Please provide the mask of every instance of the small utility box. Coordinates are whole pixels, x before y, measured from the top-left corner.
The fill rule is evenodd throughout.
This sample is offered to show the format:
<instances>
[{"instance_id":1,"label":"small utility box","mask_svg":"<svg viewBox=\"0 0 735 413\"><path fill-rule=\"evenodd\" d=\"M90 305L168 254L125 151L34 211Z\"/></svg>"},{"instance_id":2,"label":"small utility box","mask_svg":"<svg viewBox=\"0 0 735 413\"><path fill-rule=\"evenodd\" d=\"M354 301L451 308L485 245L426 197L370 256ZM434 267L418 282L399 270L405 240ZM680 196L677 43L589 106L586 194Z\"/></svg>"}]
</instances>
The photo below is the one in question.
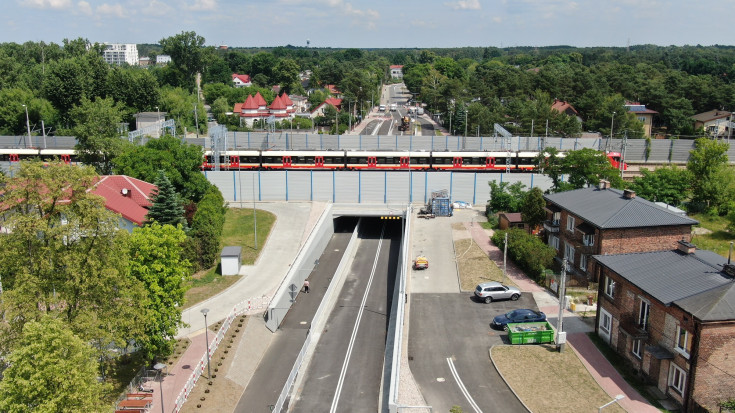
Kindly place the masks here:
<instances>
[{"instance_id":1,"label":"small utility box","mask_svg":"<svg viewBox=\"0 0 735 413\"><path fill-rule=\"evenodd\" d=\"M222 249L221 255L221 271L222 275L238 275L240 270L241 262L241 257L242 247L238 246L227 246Z\"/></svg>"},{"instance_id":2,"label":"small utility box","mask_svg":"<svg viewBox=\"0 0 735 413\"><path fill-rule=\"evenodd\" d=\"M523 323L508 323L506 328L508 332L509 338L511 344L549 343L554 342L554 330L548 322L544 321L545 322Z\"/></svg>"}]
</instances>

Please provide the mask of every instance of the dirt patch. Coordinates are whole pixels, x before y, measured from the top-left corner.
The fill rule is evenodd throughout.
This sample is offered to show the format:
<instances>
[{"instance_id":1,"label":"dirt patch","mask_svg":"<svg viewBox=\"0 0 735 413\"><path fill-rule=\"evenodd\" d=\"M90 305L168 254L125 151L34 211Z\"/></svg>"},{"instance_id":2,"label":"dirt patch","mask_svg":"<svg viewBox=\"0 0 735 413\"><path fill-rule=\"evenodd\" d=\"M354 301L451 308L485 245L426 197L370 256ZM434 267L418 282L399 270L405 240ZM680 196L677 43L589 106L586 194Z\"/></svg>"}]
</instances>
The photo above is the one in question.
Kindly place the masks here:
<instances>
[{"instance_id":1,"label":"dirt patch","mask_svg":"<svg viewBox=\"0 0 735 413\"><path fill-rule=\"evenodd\" d=\"M514 345L492 347L491 352L494 363L507 382L529 409L535 413L570 411L589 412L596 411L601 406L611 401L610 397L606 394L589 373L571 348L567 347L563 353L557 352L554 345ZM605 408L605 413L626 412L619 405L612 405Z\"/></svg>"},{"instance_id":2,"label":"dirt patch","mask_svg":"<svg viewBox=\"0 0 735 413\"><path fill-rule=\"evenodd\" d=\"M459 271L461 291L473 291L477 285L483 282L494 281L503 282L503 275L502 271L472 239L461 239L455 241L455 249ZM515 286L514 282L506 276L504 284Z\"/></svg>"},{"instance_id":3,"label":"dirt patch","mask_svg":"<svg viewBox=\"0 0 735 413\"><path fill-rule=\"evenodd\" d=\"M235 352L244 333L248 320L247 316L238 316L232 323L217 349L210 357L212 378L208 378L206 368L193 389L186 403L182 407L181 413L224 411L234 411L245 388L226 378L234 358ZM221 321L211 327L221 325Z\"/></svg>"}]
</instances>

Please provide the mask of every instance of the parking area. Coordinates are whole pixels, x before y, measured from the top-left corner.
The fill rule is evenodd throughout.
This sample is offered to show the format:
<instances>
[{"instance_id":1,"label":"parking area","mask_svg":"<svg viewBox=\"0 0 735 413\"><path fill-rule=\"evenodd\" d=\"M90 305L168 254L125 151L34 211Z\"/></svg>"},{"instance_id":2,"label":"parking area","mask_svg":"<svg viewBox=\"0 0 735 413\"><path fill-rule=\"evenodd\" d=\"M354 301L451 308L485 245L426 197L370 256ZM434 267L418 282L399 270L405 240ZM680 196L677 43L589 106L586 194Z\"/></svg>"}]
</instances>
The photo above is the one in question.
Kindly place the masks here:
<instances>
[{"instance_id":1,"label":"parking area","mask_svg":"<svg viewBox=\"0 0 735 413\"><path fill-rule=\"evenodd\" d=\"M526 411L498 374L489 358L489 349L496 344L508 343L506 332L491 329L490 324L494 316L519 308L536 309L533 294L523 294L518 301L499 301L487 304L476 299L471 292L455 293L414 293L410 295L411 306L409 344L408 349L409 365L427 403L433 407L433 411L448 411L457 404L466 412L486 411L521 412Z\"/></svg>"}]
</instances>

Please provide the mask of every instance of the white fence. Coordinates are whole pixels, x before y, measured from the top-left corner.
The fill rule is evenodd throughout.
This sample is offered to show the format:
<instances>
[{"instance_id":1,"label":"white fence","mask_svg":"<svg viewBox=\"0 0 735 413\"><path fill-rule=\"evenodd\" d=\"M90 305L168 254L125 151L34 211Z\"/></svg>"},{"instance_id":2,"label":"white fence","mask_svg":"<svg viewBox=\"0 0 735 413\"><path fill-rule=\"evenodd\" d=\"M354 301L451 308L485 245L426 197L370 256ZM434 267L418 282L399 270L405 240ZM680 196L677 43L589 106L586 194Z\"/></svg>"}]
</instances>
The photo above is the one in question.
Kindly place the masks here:
<instances>
[{"instance_id":1,"label":"white fence","mask_svg":"<svg viewBox=\"0 0 735 413\"><path fill-rule=\"evenodd\" d=\"M270 302L270 298L266 296L262 296L245 300L234 306L217 333L216 337L209 346L209 356L213 354L224 337L234 319L240 315L263 311L267 307ZM184 387L180 392L175 402L173 412L178 413L183 405L186 401L206 367L207 359L207 353L205 352L197 364Z\"/></svg>"}]
</instances>

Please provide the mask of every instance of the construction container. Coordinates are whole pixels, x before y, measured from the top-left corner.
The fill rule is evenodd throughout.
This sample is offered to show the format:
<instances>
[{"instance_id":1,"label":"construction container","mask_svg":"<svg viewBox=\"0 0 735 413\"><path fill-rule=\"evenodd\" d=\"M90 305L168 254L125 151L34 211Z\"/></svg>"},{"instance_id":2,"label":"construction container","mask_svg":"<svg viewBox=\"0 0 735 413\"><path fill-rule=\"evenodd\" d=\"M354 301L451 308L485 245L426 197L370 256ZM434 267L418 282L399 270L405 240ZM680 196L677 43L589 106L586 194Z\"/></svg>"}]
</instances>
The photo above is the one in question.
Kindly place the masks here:
<instances>
[{"instance_id":1,"label":"construction container","mask_svg":"<svg viewBox=\"0 0 735 413\"><path fill-rule=\"evenodd\" d=\"M511 345L512 344L550 343L554 341L554 330L548 322L544 321L545 322L523 323L508 323L506 327Z\"/></svg>"},{"instance_id":2,"label":"construction container","mask_svg":"<svg viewBox=\"0 0 735 413\"><path fill-rule=\"evenodd\" d=\"M431 212L437 216L452 216L452 206L449 197L438 197L431 200Z\"/></svg>"}]
</instances>

